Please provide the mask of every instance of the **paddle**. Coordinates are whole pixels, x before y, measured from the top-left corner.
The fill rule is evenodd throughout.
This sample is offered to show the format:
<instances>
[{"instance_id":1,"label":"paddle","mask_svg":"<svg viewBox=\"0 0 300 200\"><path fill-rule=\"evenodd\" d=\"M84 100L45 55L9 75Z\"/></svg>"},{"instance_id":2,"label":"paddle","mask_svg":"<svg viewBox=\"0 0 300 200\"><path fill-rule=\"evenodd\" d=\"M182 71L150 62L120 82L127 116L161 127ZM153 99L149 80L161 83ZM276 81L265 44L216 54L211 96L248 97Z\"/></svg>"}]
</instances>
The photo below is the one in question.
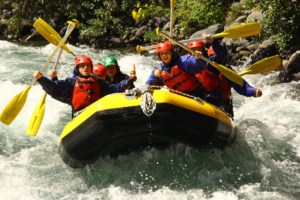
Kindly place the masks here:
<instances>
[{"instance_id":1,"label":"paddle","mask_svg":"<svg viewBox=\"0 0 300 200\"><path fill-rule=\"evenodd\" d=\"M36 81L36 79L34 79L30 85L25 88L25 90L16 95L8 104L2 112L0 116L0 121L5 124L8 125L13 121L20 111L24 105L25 104L28 93L32 86ZM71 33L79 22L73 18L73 22L69 22L72 24L70 28L70 30L59 43L54 51L50 57L41 69L40 72L43 72L48 66L60 48L65 42Z\"/></svg>"},{"instance_id":2,"label":"paddle","mask_svg":"<svg viewBox=\"0 0 300 200\"><path fill-rule=\"evenodd\" d=\"M36 30L49 42L54 45L57 46L62 39L60 35L47 23L42 19L40 18L39 17L33 25ZM64 43L61 48L65 50L66 52L70 54L70 53L74 56L76 56Z\"/></svg>"},{"instance_id":3,"label":"paddle","mask_svg":"<svg viewBox=\"0 0 300 200\"><path fill-rule=\"evenodd\" d=\"M174 15L174 10L175 0L170 0L170 36L173 37L173 29Z\"/></svg>"},{"instance_id":4,"label":"paddle","mask_svg":"<svg viewBox=\"0 0 300 200\"><path fill-rule=\"evenodd\" d=\"M36 136L42 122L44 116L45 110L45 101L47 94L48 93L44 93L44 94L38 105L36 107L33 113L27 128L27 134L31 136ZM63 49L61 48L55 64L53 69L55 70L57 68L61 54L62 54ZM70 26L69 24L66 32L65 35L67 34L70 28Z\"/></svg>"},{"instance_id":5,"label":"paddle","mask_svg":"<svg viewBox=\"0 0 300 200\"><path fill-rule=\"evenodd\" d=\"M229 38L234 38L247 37L255 35L260 34L260 24L255 22L251 23L240 24L235 26L234 26L228 29L223 32L213 35L213 37L218 38L222 37ZM136 50L139 54L141 51L152 50L156 48L156 45L145 46L143 47L139 45L137 45ZM192 38L185 40L180 40L179 42L183 43L187 43L191 41L202 40L206 38L202 37L198 37L196 38Z\"/></svg>"},{"instance_id":6,"label":"paddle","mask_svg":"<svg viewBox=\"0 0 300 200\"><path fill-rule=\"evenodd\" d=\"M29 123L27 127L27 135L34 136L36 136L39 129L44 116L45 110L45 101L47 94L48 93L44 93L44 96L43 94L42 98L36 107L32 115Z\"/></svg>"},{"instance_id":7,"label":"paddle","mask_svg":"<svg viewBox=\"0 0 300 200\"><path fill-rule=\"evenodd\" d=\"M239 85L242 86L244 82L243 78L238 74L232 70L222 65L216 63L201 55L201 57L200 58L207 62L220 71L225 77ZM182 43L179 42L162 32L161 32L159 28L157 28L156 31L157 34L162 36L166 38L170 41L181 47L194 55L197 53L193 50L187 47Z\"/></svg>"},{"instance_id":8,"label":"paddle","mask_svg":"<svg viewBox=\"0 0 300 200\"><path fill-rule=\"evenodd\" d=\"M282 69L282 65L280 57L278 55L274 55L274 56L269 57L259 61L250 66L249 68L244 71L238 74L241 76L245 75L246 74L254 74L263 73L269 71L276 70L280 70Z\"/></svg>"}]
</instances>

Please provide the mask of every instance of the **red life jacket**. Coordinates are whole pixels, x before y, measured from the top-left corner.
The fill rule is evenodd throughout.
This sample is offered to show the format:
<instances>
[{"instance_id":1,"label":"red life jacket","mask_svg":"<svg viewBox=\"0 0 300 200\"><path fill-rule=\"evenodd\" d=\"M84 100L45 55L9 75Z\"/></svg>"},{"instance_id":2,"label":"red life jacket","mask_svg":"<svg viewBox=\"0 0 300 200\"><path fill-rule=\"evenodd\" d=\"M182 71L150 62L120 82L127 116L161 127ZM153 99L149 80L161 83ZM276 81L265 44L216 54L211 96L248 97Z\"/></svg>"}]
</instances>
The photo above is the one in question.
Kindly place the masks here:
<instances>
[{"instance_id":1,"label":"red life jacket","mask_svg":"<svg viewBox=\"0 0 300 200\"><path fill-rule=\"evenodd\" d=\"M211 45L208 50L207 52L208 56L209 57L215 54L214 49L213 51L213 46Z\"/></svg>"},{"instance_id":2,"label":"red life jacket","mask_svg":"<svg viewBox=\"0 0 300 200\"><path fill-rule=\"evenodd\" d=\"M89 105L101 98L100 91L100 87L95 78L93 77L85 78L75 77L76 81L74 86L72 100L72 104L74 111L77 111L84 108Z\"/></svg>"},{"instance_id":3,"label":"red life jacket","mask_svg":"<svg viewBox=\"0 0 300 200\"><path fill-rule=\"evenodd\" d=\"M196 90L199 86L200 88L201 84L199 80L194 76L182 70L181 70L177 65L172 68L170 73L169 73L165 71L162 72L161 76L165 85L169 88L182 92L190 92Z\"/></svg>"},{"instance_id":4,"label":"red life jacket","mask_svg":"<svg viewBox=\"0 0 300 200\"><path fill-rule=\"evenodd\" d=\"M231 96L231 88L228 82L225 77L221 74L218 76L212 72L206 69L202 71L202 72L195 75L200 81L206 92L207 93L216 93L220 92L221 95L224 100L229 100Z\"/></svg>"}]
</instances>

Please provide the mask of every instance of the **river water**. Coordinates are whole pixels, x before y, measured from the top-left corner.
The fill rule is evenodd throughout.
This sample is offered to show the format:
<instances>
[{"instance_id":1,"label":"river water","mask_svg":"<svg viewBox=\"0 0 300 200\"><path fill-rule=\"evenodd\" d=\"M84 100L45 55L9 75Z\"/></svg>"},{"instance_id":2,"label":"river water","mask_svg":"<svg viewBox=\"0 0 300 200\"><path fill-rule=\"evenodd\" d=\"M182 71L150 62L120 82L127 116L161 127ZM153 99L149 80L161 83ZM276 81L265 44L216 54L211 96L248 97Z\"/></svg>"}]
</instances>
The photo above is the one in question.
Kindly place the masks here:
<instances>
[{"instance_id":1,"label":"river water","mask_svg":"<svg viewBox=\"0 0 300 200\"><path fill-rule=\"evenodd\" d=\"M46 110L42 125L36 137L27 136L26 130L33 111L43 95L43 89L36 83L29 92L26 103L16 119L8 127L0 122L0 199L27 199L41 200L64 199L98 199L179 200L220 199L224 200L239 199L300 199L300 85L298 81L284 84L274 84L278 71L263 75L249 75L244 77L250 84L262 89L264 95L260 98L249 98L233 93L234 102L235 120L238 127L238 136L236 141L230 146L225 149L196 150L185 145L179 144L162 151L154 149L112 159L108 157L102 158L95 163L82 169L73 169L65 165L58 154L58 138L63 128L71 118L71 107L47 97L46 102ZM0 41L0 113L16 94L24 90L32 81L32 73L41 68L52 53L55 47L50 44L42 47L17 45L6 41ZM104 57L112 54L116 55L122 71L129 72L135 63L138 79L135 85L142 87L151 69L159 62L150 56L142 56L129 51L105 50L70 46L74 53L78 55L88 55L96 62L101 62ZM72 55L63 52L58 69L58 77L63 79L71 75L74 61ZM55 59L48 68L53 67ZM243 66L238 70L244 70Z\"/></svg>"}]
</instances>

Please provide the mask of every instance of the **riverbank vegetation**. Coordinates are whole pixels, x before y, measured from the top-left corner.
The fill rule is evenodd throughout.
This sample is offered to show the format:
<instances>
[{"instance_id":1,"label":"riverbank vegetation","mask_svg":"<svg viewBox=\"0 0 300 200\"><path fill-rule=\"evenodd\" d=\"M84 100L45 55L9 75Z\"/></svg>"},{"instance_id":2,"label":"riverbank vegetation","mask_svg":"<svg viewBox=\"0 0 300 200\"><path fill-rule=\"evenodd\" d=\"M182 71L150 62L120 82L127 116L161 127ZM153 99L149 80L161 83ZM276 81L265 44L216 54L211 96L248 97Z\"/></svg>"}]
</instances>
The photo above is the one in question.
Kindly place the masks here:
<instances>
[{"instance_id":1,"label":"riverbank vegetation","mask_svg":"<svg viewBox=\"0 0 300 200\"><path fill-rule=\"evenodd\" d=\"M65 25L67 20L78 19L80 22L77 33L72 37L72 41L75 43L108 47L113 38L119 38L119 40L125 40L129 38L127 43L120 42L121 46L129 43L140 44L152 43L160 39L155 35L155 27L164 27L169 20L170 10L170 2L161 0L142 0L138 1L124 0L105 0L101 1L97 0L82 1L68 0L39 0L35 1L25 0L12 0L8 1L4 0L0 4L1 25L0 36L12 39L21 38L32 33L32 24L38 16L51 24L56 30L60 30ZM176 32L175 36L183 38L187 37L197 30L203 29L213 24L219 23L227 25L241 15L249 14L255 10L259 11L262 16L261 21L262 31L261 35L258 39L262 41L271 37L277 42L281 50L285 50L291 48L299 48L300 40L298 34L300 31L300 2L296 0L229 0L225 1L219 0L177 0L175 6L175 12L174 12ZM142 37L136 37L136 33L139 28L145 26L142 32Z\"/></svg>"}]
</instances>

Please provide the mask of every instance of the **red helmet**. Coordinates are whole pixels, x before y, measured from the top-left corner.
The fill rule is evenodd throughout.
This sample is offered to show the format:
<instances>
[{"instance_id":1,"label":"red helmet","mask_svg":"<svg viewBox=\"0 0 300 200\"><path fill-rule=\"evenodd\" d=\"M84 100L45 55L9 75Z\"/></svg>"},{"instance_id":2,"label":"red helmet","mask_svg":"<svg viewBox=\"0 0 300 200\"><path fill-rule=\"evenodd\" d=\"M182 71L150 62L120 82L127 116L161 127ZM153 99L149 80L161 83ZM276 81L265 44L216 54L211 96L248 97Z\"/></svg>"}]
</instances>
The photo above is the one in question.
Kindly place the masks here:
<instances>
[{"instance_id":1,"label":"red helmet","mask_svg":"<svg viewBox=\"0 0 300 200\"><path fill-rule=\"evenodd\" d=\"M189 42L188 47L192 49L195 48L200 48L204 47L204 42L202 40L199 40L195 41Z\"/></svg>"},{"instance_id":2,"label":"red helmet","mask_svg":"<svg viewBox=\"0 0 300 200\"><path fill-rule=\"evenodd\" d=\"M215 54L214 50L213 50L212 46L210 46L207 52L208 56L211 56Z\"/></svg>"},{"instance_id":3,"label":"red helmet","mask_svg":"<svg viewBox=\"0 0 300 200\"><path fill-rule=\"evenodd\" d=\"M167 41L163 41L165 42L159 42L161 43L157 44L156 51L156 53L159 53L163 51L173 50L173 46L171 42Z\"/></svg>"},{"instance_id":4,"label":"red helmet","mask_svg":"<svg viewBox=\"0 0 300 200\"><path fill-rule=\"evenodd\" d=\"M98 76L106 76L107 72L105 66L103 64L97 63L93 65L93 73Z\"/></svg>"},{"instance_id":5,"label":"red helmet","mask_svg":"<svg viewBox=\"0 0 300 200\"><path fill-rule=\"evenodd\" d=\"M93 66L91 58L87 56L77 56L79 57L75 57L75 66L78 66L79 64L86 63L90 63L92 67L92 64Z\"/></svg>"}]
</instances>

